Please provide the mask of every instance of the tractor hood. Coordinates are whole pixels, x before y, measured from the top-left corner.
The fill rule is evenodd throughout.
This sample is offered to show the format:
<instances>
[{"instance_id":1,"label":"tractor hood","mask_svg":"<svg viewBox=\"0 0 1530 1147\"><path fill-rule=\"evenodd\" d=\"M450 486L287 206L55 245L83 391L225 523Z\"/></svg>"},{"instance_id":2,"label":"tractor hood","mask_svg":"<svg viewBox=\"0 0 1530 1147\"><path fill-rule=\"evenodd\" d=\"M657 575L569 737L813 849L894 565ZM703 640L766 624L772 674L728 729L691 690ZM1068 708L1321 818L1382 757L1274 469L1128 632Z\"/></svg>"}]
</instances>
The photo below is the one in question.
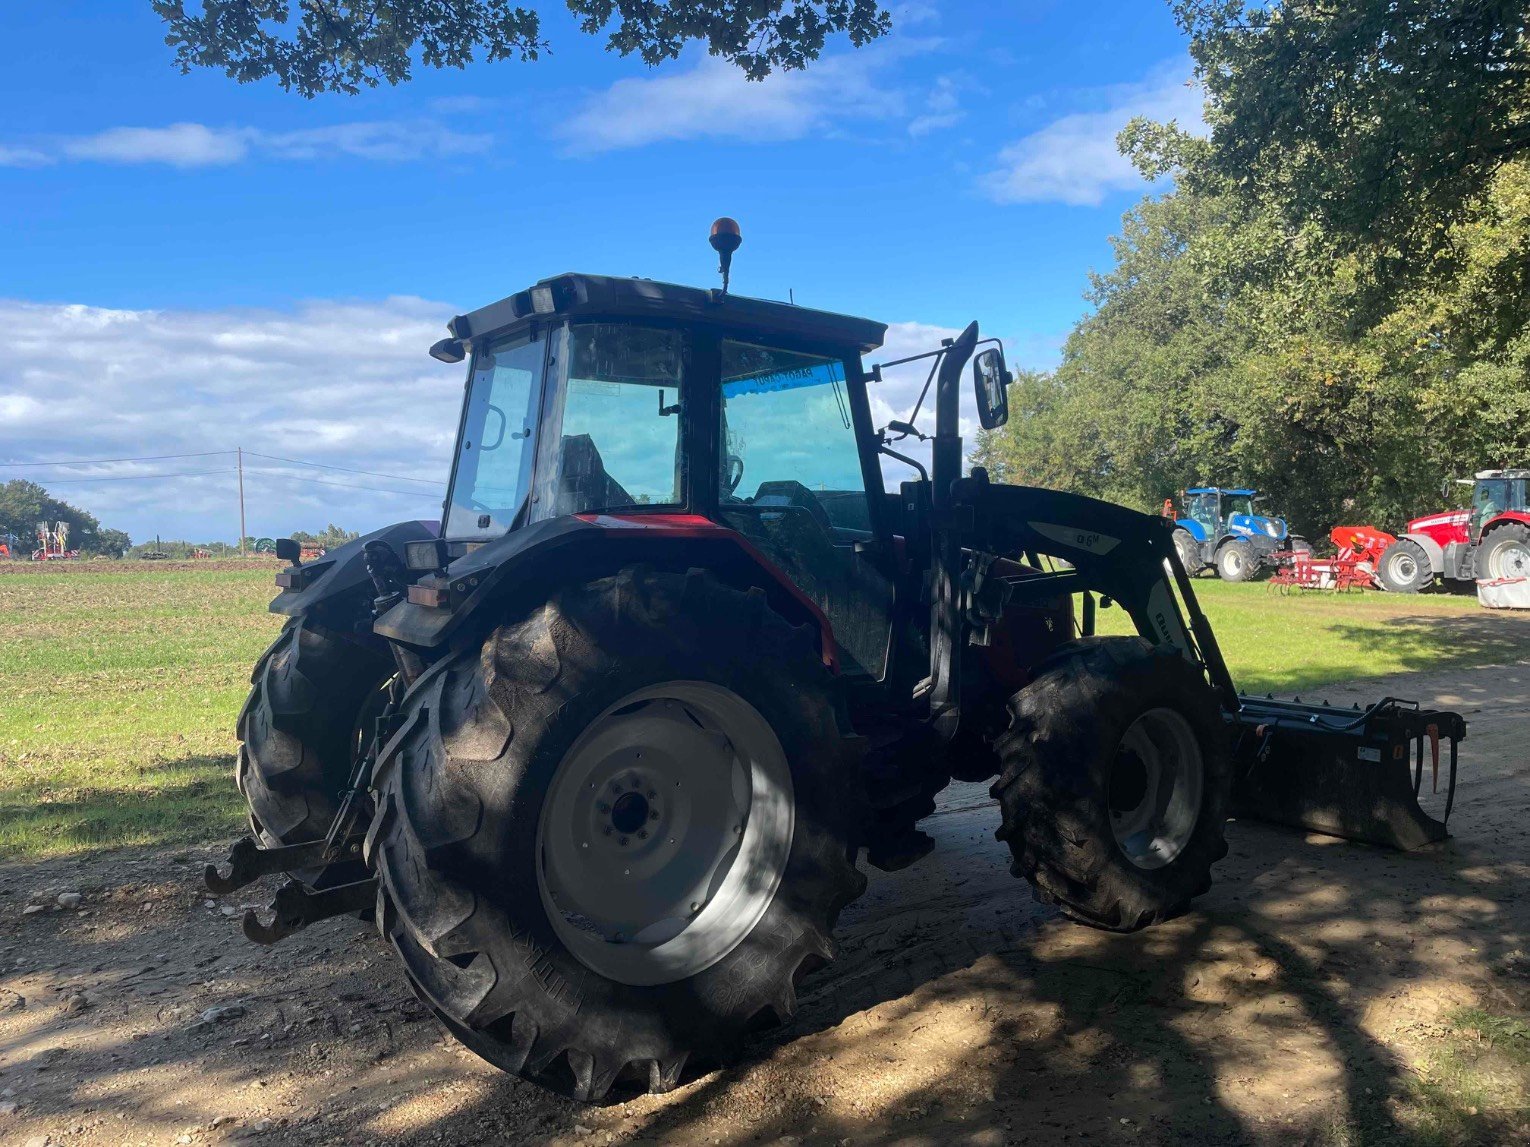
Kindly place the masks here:
<instances>
[{"instance_id":1,"label":"tractor hood","mask_svg":"<svg viewBox=\"0 0 1530 1147\"><path fill-rule=\"evenodd\" d=\"M1284 520L1270 518L1258 515L1234 514L1228 518L1229 533L1255 539L1284 540L1288 534Z\"/></svg>"}]
</instances>

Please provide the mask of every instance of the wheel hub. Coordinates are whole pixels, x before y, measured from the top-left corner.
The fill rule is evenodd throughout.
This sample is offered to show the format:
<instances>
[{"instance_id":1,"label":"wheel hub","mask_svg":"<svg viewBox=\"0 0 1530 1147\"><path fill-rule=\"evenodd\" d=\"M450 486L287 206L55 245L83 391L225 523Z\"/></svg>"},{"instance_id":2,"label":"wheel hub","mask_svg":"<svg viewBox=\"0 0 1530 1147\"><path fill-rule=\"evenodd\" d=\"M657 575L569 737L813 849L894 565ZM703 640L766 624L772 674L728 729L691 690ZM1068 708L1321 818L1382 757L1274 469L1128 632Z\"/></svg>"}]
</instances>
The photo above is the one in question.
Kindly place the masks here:
<instances>
[{"instance_id":1,"label":"wheel hub","mask_svg":"<svg viewBox=\"0 0 1530 1147\"><path fill-rule=\"evenodd\" d=\"M550 783L539 824L538 878L544 906L559 937L583 963L605 976L629 984L659 984L691 976L727 953L756 925L774 897L790 848L794 818L790 772L776 736L755 708L727 689L701 682L673 682L632 693L596 719L569 750Z\"/></svg>"},{"instance_id":2,"label":"wheel hub","mask_svg":"<svg viewBox=\"0 0 1530 1147\"><path fill-rule=\"evenodd\" d=\"M1148 710L1134 721L1121 740L1109 780L1108 804L1113 834L1119 849L1134 866L1149 870L1164 867L1173 861L1190 841L1199 820L1204 782L1204 760L1198 739L1186 718L1174 709L1164 707Z\"/></svg>"}]
</instances>

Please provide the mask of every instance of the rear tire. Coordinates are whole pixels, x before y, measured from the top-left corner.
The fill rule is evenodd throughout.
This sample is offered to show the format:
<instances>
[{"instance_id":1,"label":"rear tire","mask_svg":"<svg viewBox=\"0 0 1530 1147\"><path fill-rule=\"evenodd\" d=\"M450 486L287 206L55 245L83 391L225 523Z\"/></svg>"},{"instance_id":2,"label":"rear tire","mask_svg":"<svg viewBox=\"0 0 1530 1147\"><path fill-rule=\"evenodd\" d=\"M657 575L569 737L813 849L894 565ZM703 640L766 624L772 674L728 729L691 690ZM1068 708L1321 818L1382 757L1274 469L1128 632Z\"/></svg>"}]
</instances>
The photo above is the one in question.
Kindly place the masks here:
<instances>
[{"instance_id":1,"label":"rear tire","mask_svg":"<svg viewBox=\"0 0 1530 1147\"><path fill-rule=\"evenodd\" d=\"M1404 538L1396 541L1386 548L1379 560L1376 574L1386 591L1407 594L1418 593L1433 583L1434 575L1429 557L1422 547L1412 540Z\"/></svg>"},{"instance_id":2,"label":"rear tire","mask_svg":"<svg viewBox=\"0 0 1530 1147\"><path fill-rule=\"evenodd\" d=\"M1259 563L1257 552L1250 542L1240 539L1235 539L1224 543L1218 550L1215 558L1218 576L1224 581L1238 583L1249 581L1255 576Z\"/></svg>"},{"instance_id":3,"label":"rear tire","mask_svg":"<svg viewBox=\"0 0 1530 1147\"><path fill-rule=\"evenodd\" d=\"M1011 726L996 744L1005 766L991 793L1001 802L1002 824L997 835L1012 848L1012 872L1031 881L1038 900L1059 906L1070 919L1106 930L1130 932L1177 915L1210 886L1210 868L1228 852L1224 836L1231 776L1228 736L1215 695L1197 668L1172 648L1154 648L1138 638L1096 638L1071 643L1041 664L1034 681L1010 700Z\"/></svg>"},{"instance_id":4,"label":"rear tire","mask_svg":"<svg viewBox=\"0 0 1530 1147\"><path fill-rule=\"evenodd\" d=\"M1193 577L1204 568L1199 545L1189 531L1182 528L1175 528L1173 535L1173 541L1181 563L1187 575Z\"/></svg>"},{"instance_id":5,"label":"rear tire","mask_svg":"<svg viewBox=\"0 0 1530 1147\"><path fill-rule=\"evenodd\" d=\"M668 1091L688 1065L726 1060L762 1022L785 1022L795 1011L795 981L832 957L831 931L841 909L865 888L853 861L861 822L860 739L847 735L813 635L771 612L761 591L739 592L698 569L682 575L638 569L559 591L543 606L427 672L404 699L402 729L377 774L378 810L367 846L380 878L378 926L400 954L414 990L459 1040L494 1065L573 1099L596 1102L620 1079L624 1090ZM719 753L729 763L722 795L685 761ZM692 902L692 861L717 864Z\"/></svg>"},{"instance_id":6,"label":"rear tire","mask_svg":"<svg viewBox=\"0 0 1530 1147\"><path fill-rule=\"evenodd\" d=\"M251 692L236 722L240 745L237 764L237 784L248 804L252 834L267 847L303 843L325 836L353 767L362 712L394 670L390 659L305 619L291 620L254 667Z\"/></svg>"},{"instance_id":7,"label":"rear tire","mask_svg":"<svg viewBox=\"0 0 1530 1147\"><path fill-rule=\"evenodd\" d=\"M1525 578L1530 576L1530 529L1515 522L1495 527L1482 542L1481 568L1489 580Z\"/></svg>"}]
</instances>

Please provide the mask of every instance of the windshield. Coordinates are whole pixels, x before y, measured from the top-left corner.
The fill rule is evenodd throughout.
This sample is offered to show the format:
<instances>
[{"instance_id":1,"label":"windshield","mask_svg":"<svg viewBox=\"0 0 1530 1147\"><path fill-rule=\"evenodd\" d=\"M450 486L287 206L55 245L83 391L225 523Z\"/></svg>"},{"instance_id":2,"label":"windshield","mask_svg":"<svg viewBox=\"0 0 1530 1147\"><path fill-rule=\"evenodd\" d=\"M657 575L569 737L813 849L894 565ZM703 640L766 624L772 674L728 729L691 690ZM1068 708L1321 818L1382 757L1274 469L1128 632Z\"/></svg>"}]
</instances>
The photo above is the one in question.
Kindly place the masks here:
<instances>
[{"instance_id":1,"label":"windshield","mask_svg":"<svg viewBox=\"0 0 1530 1147\"><path fill-rule=\"evenodd\" d=\"M1252 516L1255 512L1253 506L1253 499L1251 495L1233 494L1223 495L1223 510L1230 517L1234 515L1248 515Z\"/></svg>"},{"instance_id":2,"label":"windshield","mask_svg":"<svg viewBox=\"0 0 1530 1147\"><path fill-rule=\"evenodd\" d=\"M571 325L566 336L567 377L557 370L540 448L531 520L605 510L682 503L684 471L680 434L683 393L683 335L677 330L616 323L592 323Z\"/></svg>"},{"instance_id":3,"label":"windshield","mask_svg":"<svg viewBox=\"0 0 1530 1147\"><path fill-rule=\"evenodd\" d=\"M498 342L476 353L452 484L445 536L456 538L492 537L509 529L525 499L529 485L536 396L540 390L545 344L522 337Z\"/></svg>"}]
</instances>

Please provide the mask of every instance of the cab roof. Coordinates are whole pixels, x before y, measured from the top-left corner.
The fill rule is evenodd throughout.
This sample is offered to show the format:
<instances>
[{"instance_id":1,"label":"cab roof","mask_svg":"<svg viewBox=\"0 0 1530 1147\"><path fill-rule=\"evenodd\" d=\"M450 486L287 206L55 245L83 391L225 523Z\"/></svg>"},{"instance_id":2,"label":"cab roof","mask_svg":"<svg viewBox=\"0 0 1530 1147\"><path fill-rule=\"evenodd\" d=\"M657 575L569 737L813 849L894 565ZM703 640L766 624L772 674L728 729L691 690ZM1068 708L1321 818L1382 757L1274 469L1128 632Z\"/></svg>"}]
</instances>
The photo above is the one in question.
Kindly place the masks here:
<instances>
[{"instance_id":1,"label":"cab roof","mask_svg":"<svg viewBox=\"0 0 1530 1147\"><path fill-rule=\"evenodd\" d=\"M704 289L642 279L568 273L542 280L530 288L453 319L447 324L452 337L467 342L489 337L536 318L591 317L668 319L679 324L721 327L761 336L780 335L798 342L869 352L883 345L887 326L873 320Z\"/></svg>"},{"instance_id":2,"label":"cab roof","mask_svg":"<svg viewBox=\"0 0 1530 1147\"><path fill-rule=\"evenodd\" d=\"M1257 490L1241 488L1197 487L1187 489L1185 494L1216 494L1242 496L1256 496Z\"/></svg>"},{"instance_id":3,"label":"cab roof","mask_svg":"<svg viewBox=\"0 0 1530 1147\"><path fill-rule=\"evenodd\" d=\"M1486 470L1478 472L1473 476L1478 480L1507 478L1512 479L1530 477L1530 469L1504 469L1502 470Z\"/></svg>"}]
</instances>

